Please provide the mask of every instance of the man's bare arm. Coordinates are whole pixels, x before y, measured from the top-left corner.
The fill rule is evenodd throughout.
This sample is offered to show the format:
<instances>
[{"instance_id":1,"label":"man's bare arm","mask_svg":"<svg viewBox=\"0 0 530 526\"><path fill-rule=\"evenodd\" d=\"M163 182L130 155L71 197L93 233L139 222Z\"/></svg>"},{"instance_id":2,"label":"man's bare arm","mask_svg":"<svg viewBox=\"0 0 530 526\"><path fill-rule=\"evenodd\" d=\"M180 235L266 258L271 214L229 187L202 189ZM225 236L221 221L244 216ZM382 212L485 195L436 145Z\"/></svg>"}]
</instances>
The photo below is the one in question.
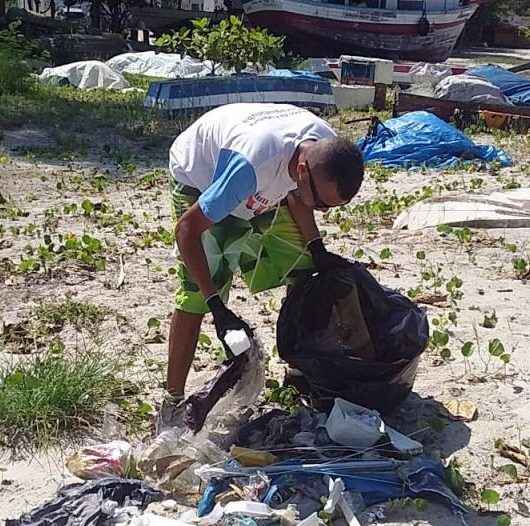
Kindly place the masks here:
<instances>
[{"instance_id":1,"label":"man's bare arm","mask_svg":"<svg viewBox=\"0 0 530 526\"><path fill-rule=\"evenodd\" d=\"M175 236L182 260L196 283L205 299L216 293L217 290L212 280L209 269L206 255L203 248L201 240L201 236L203 232L211 227L214 223L206 217L197 203L196 203L186 211L178 222L175 229Z\"/></svg>"}]
</instances>

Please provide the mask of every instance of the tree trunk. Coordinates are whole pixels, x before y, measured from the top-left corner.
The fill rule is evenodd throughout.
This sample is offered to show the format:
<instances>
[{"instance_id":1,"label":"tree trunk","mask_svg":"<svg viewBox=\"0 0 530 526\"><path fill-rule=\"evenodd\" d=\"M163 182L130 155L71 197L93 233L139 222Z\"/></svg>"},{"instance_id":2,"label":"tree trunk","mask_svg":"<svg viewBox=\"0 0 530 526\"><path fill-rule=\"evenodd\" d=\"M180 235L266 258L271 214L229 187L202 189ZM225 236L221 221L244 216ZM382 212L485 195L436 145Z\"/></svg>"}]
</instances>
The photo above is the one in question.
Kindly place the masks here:
<instances>
[{"instance_id":1,"label":"tree trunk","mask_svg":"<svg viewBox=\"0 0 530 526\"><path fill-rule=\"evenodd\" d=\"M0 17L3 17L6 13L6 4L5 0L0 0Z\"/></svg>"}]
</instances>

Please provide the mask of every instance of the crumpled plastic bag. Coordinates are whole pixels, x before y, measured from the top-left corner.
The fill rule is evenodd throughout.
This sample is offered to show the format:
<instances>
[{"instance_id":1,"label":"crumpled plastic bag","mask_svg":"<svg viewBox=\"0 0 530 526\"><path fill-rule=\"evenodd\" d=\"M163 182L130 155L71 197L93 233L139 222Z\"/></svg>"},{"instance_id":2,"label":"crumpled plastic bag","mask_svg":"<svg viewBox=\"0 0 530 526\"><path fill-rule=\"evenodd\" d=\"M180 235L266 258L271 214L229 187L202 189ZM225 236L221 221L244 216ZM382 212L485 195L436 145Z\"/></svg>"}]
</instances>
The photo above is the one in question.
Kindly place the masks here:
<instances>
[{"instance_id":1,"label":"crumpled plastic bag","mask_svg":"<svg viewBox=\"0 0 530 526\"><path fill-rule=\"evenodd\" d=\"M175 427L160 434L142 453L138 461L138 468L149 481L156 482L159 487L181 495L198 495L201 480L195 473L195 469L204 464L224 462L229 459L229 455L203 436L194 435L189 429Z\"/></svg>"},{"instance_id":2,"label":"crumpled plastic bag","mask_svg":"<svg viewBox=\"0 0 530 526\"><path fill-rule=\"evenodd\" d=\"M84 447L67 459L66 464L67 468L74 475L85 480L97 479L111 475L122 477L130 477L134 475L136 470L136 464L133 453L133 448L128 442L116 440L105 444L100 444Z\"/></svg>"},{"instance_id":3,"label":"crumpled plastic bag","mask_svg":"<svg viewBox=\"0 0 530 526\"><path fill-rule=\"evenodd\" d=\"M67 485L60 490L56 498L36 508L27 514L23 514L19 519L6 520L6 526L96 526L105 523L112 515L116 504L122 506L126 503L144 510L150 503L163 501L168 495L139 480L106 477L98 480L77 484ZM114 506L107 506L112 501Z\"/></svg>"},{"instance_id":4,"label":"crumpled plastic bag","mask_svg":"<svg viewBox=\"0 0 530 526\"><path fill-rule=\"evenodd\" d=\"M245 409L250 407L254 404L265 385L265 355L261 341L254 335L252 348L248 351L222 367L213 379L186 400L186 414L185 421L189 428L196 432L199 440L208 439L223 449L227 449L234 443L240 426L245 417Z\"/></svg>"},{"instance_id":5,"label":"crumpled plastic bag","mask_svg":"<svg viewBox=\"0 0 530 526\"><path fill-rule=\"evenodd\" d=\"M325 425L328 434L332 440L339 444L355 447L361 449L368 448L374 444L382 437L385 432L385 425L377 411L367 409L336 397L334 405L329 415Z\"/></svg>"}]
</instances>

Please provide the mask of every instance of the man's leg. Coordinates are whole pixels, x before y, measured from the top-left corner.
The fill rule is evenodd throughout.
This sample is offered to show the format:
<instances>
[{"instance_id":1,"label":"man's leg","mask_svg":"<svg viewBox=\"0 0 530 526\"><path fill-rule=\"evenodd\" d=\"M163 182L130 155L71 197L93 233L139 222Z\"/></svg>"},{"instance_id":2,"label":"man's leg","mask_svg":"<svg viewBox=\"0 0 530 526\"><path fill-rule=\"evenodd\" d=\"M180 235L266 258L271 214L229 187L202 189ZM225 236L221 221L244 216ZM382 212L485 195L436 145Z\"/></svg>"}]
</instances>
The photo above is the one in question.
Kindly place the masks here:
<instances>
[{"instance_id":1,"label":"man's leg","mask_svg":"<svg viewBox=\"0 0 530 526\"><path fill-rule=\"evenodd\" d=\"M179 398L183 396L187 377L195 354L197 342L200 331L202 320L205 315L188 313L181 310L175 310L172 316L169 338L168 360L167 383L167 391L172 395Z\"/></svg>"}]
</instances>

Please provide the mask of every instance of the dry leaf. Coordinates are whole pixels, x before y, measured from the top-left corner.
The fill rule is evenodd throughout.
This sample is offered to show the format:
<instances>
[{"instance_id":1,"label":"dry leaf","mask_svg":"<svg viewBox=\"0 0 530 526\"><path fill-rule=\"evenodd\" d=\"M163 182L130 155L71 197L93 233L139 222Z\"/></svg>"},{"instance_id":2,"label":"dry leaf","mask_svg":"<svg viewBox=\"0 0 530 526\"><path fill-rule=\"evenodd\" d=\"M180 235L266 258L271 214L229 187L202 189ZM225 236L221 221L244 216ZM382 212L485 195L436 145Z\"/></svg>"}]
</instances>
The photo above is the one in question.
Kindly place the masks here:
<instances>
[{"instance_id":1,"label":"dry leaf","mask_svg":"<svg viewBox=\"0 0 530 526\"><path fill-rule=\"evenodd\" d=\"M500 439L496 442L496 446L498 450L500 455L505 458L509 459L522 465L530 468L530 459L526 453L517 447L509 445L505 443Z\"/></svg>"},{"instance_id":2,"label":"dry leaf","mask_svg":"<svg viewBox=\"0 0 530 526\"><path fill-rule=\"evenodd\" d=\"M472 402L467 400L463 400L451 399L452 400L447 400L442 403L448 414L449 418L453 420L464 421L472 421L476 417L477 413L477 409L476 405Z\"/></svg>"},{"instance_id":3,"label":"dry leaf","mask_svg":"<svg viewBox=\"0 0 530 526\"><path fill-rule=\"evenodd\" d=\"M447 294L437 294L428 292L424 292L416 295L413 299L414 303L426 304L441 307L449 307L449 303L447 301Z\"/></svg>"}]
</instances>

